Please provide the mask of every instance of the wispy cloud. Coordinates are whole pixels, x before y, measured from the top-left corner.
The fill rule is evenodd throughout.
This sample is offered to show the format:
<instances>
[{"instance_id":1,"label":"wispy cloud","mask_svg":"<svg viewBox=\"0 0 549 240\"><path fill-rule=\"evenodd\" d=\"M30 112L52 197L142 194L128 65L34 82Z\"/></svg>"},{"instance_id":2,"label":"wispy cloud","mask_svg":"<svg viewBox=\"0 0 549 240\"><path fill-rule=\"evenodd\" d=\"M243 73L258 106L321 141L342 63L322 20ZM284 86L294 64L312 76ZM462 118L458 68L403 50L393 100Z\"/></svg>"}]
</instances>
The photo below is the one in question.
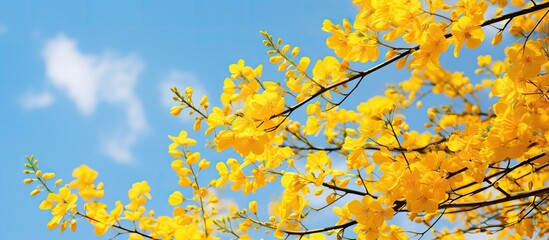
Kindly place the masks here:
<instances>
[{"instance_id":1,"label":"wispy cloud","mask_svg":"<svg viewBox=\"0 0 549 240\"><path fill-rule=\"evenodd\" d=\"M32 110L36 109L45 108L49 106L53 103L55 99L53 95L49 91L45 91L38 93L29 91L24 93L20 96L20 102L23 109L28 110Z\"/></svg>"},{"instance_id":2,"label":"wispy cloud","mask_svg":"<svg viewBox=\"0 0 549 240\"><path fill-rule=\"evenodd\" d=\"M81 52L77 47L77 42L63 34L59 34L47 42L42 54L46 64L46 75L55 88L64 93L74 102L78 110L85 116L91 116L100 102L104 102L124 109L126 124L124 134L110 135L103 142L103 150L110 157L116 161L123 163L130 163L134 160L130 148L137 142L138 138L147 128L147 123L141 102L135 95L134 86L143 68L142 60L134 56L120 56L108 51L98 54L89 54Z\"/></svg>"},{"instance_id":3,"label":"wispy cloud","mask_svg":"<svg viewBox=\"0 0 549 240\"><path fill-rule=\"evenodd\" d=\"M76 42L68 38L64 35L59 35L48 41L44 50L43 54L46 64L46 73L49 79L54 85L58 89L65 92L75 103L80 112L86 115L90 115L94 112L97 102L97 90L101 80L96 65L97 60L94 56L82 54L76 47Z\"/></svg>"},{"instance_id":4,"label":"wispy cloud","mask_svg":"<svg viewBox=\"0 0 549 240\"><path fill-rule=\"evenodd\" d=\"M183 93L185 88L188 86L192 87L194 91L193 96L193 103L198 104L201 99L203 95L208 95L206 88L194 73L185 71L175 70L170 70L166 76L159 86L159 90L161 93L162 98L161 100L164 107L168 108L175 105L175 103L173 100L173 94L169 89L173 87L177 87L180 92ZM186 121L190 121L193 119L184 117L183 119Z\"/></svg>"}]
</instances>

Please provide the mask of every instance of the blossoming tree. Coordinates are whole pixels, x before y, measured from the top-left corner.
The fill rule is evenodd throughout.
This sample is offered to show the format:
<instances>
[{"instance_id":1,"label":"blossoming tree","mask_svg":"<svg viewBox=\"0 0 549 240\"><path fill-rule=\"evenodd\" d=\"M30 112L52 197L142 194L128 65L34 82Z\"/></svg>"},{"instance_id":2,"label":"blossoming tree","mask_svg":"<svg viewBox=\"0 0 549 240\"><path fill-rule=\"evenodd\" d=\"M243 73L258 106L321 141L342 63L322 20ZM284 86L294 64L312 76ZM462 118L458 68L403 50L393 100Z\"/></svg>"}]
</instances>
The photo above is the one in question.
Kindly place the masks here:
<instances>
[{"instance_id":1,"label":"blossoming tree","mask_svg":"<svg viewBox=\"0 0 549 240\"><path fill-rule=\"evenodd\" d=\"M150 197L148 181L136 182L128 192L128 199L109 204L102 202L103 183L97 183L97 172L85 165L73 170L74 180L64 183L51 172L43 173L34 157L27 157L25 183L38 185L30 194L45 197L38 208L51 211L52 217L46 227L75 230L78 224L92 224L97 235L104 235L110 230L129 239L210 239L227 238L250 239L259 231L281 238L320 239L330 238L385 239L421 238L427 233L436 238L463 238L464 234L482 232L499 237L546 238L549 232L549 185L549 63L549 2L514 0L462 0L452 3L441 0L354 0L358 10L355 18L338 24L325 19L321 29L329 34L326 44L335 54L316 60L300 55L300 48L286 44L266 32L261 32L270 62L282 73L263 81L261 64L253 69L242 60L229 66L230 76L224 80L220 106L211 106L206 96L198 103L192 101L193 89L172 89L176 103L170 113L175 116L187 108L195 120L193 133L182 131L176 136L170 136L169 153L174 159L170 166L179 179L178 186L165 202L174 208L172 215L158 216L145 205ZM219 213L219 188L229 188L248 197L274 185L282 186L281 197L269 207L253 201L227 215ZM478 56L476 75L466 76L462 71L452 72L439 61L442 55L448 55L461 65L462 50L478 48L486 41L492 42L482 45L504 51L504 59L495 60L489 55ZM365 86L374 72L395 71L409 71L410 77L388 87L383 94L365 97L357 104L348 104L347 99ZM235 157L215 161L202 159L192 135L202 132L211 138L210 144L217 151L227 151ZM311 227L309 219L318 214L330 217L320 226ZM423 230L407 229L406 221L424 224ZM203 178L205 172L215 172L216 179ZM458 222L448 228L448 224L439 224L441 219ZM322 198L321 206L311 204L313 198ZM487 38L486 29L494 30L495 36ZM502 38L514 39L501 48ZM364 68L366 62L377 63L374 67ZM428 96L435 96L436 101L423 101Z\"/></svg>"}]
</instances>

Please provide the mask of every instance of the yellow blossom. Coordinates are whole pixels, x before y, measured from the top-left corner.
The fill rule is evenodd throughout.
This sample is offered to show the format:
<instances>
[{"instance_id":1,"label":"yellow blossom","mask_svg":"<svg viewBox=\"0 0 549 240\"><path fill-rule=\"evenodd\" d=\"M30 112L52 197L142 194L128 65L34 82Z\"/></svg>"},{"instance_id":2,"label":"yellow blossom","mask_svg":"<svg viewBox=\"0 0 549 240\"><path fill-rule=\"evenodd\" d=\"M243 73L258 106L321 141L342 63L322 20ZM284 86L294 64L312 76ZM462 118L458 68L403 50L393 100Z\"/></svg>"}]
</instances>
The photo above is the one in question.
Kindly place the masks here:
<instances>
[{"instance_id":1,"label":"yellow blossom","mask_svg":"<svg viewBox=\"0 0 549 240\"><path fill-rule=\"evenodd\" d=\"M253 214L257 214L258 207L257 205L257 201L253 200L255 201L251 201L249 204L249 209Z\"/></svg>"},{"instance_id":2,"label":"yellow blossom","mask_svg":"<svg viewBox=\"0 0 549 240\"><path fill-rule=\"evenodd\" d=\"M176 191L171 194L170 195L168 201L170 205L175 206L181 204L185 199L180 191Z\"/></svg>"},{"instance_id":3,"label":"yellow blossom","mask_svg":"<svg viewBox=\"0 0 549 240\"><path fill-rule=\"evenodd\" d=\"M196 140L195 140L191 138L187 138L187 132L183 130L182 130L177 137L176 137L169 135L169 138L175 143L176 143L181 146L192 146L196 144Z\"/></svg>"},{"instance_id":4,"label":"yellow blossom","mask_svg":"<svg viewBox=\"0 0 549 240\"><path fill-rule=\"evenodd\" d=\"M454 55L456 58L459 56L459 52L464 43L467 48L478 48L484 39L484 33L481 27L474 23L470 17L464 16L459 19L458 22L453 24L451 31L455 39Z\"/></svg>"},{"instance_id":5,"label":"yellow blossom","mask_svg":"<svg viewBox=\"0 0 549 240\"><path fill-rule=\"evenodd\" d=\"M99 187L94 184L95 180L98 175L97 171L90 168L86 165L81 165L80 167L73 170L72 176L77 178L71 182L70 185L71 188L75 188L79 190L79 194L84 200L88 200L92 198L100 198L104 196L104 191Z\"/></svg>"}]
</instances>

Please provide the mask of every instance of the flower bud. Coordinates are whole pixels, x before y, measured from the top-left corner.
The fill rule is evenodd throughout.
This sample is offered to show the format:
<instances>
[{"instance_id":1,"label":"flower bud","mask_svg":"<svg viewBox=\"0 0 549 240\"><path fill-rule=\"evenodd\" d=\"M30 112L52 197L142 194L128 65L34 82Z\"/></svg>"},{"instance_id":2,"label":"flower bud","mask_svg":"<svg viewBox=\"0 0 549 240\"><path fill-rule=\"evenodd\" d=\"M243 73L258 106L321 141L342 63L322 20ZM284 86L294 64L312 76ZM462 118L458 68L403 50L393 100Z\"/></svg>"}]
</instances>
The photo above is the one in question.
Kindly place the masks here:
<instances>
[{"instance_id":1,"label":"flower bud","mask_svg":"<svg viewBox=\"0 0 549 240\"><path fill-rule=\"evenodd\" d=\"M172 108L171 106L170 113L173 116L178 116L181 112L184 109L180 106L173 106Z\"/></svg>"},{"instance_id":2,"label":"flower bud","mask_svg":"<svg viewBox=\"0 0 549 240\"><path fill-rule=\"evenodd\" d=\"M258 201L253 200L255 201L251 201L249 204L249 209L254 215L257 214L258 207L257 202Z\"/></svg>"},{"instance_id":3,"label":"flower bud","mask_svg":"<svg viewBox=\"0 0 549 240\"><path fill-rule=\"evenodd\" d=\"M44 180L48 180L53 178L55 177L55 173L49 172L44 174L42 175L44 176L42 176Z\"/></svg>"},{"instance_id":4,"label":"flower bud","mask_svg":"<svg viewBox=\"0 0 549 240\"><path fill-rule=\"evenodd\" d=\"M39 189L35 189L31 191L30 195L33 196L38 195L36 194L40 193L40 190Z\"/></svg>"}]
</instances>

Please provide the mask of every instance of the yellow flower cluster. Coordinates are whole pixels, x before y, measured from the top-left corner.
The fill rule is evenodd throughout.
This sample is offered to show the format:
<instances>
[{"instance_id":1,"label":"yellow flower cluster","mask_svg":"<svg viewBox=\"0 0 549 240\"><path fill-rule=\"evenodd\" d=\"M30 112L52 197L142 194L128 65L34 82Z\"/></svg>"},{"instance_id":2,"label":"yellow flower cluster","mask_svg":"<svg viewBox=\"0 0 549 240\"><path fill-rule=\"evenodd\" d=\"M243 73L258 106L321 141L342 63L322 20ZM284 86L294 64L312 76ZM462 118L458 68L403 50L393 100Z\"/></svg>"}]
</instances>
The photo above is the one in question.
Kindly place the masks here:
<instances>
[{"instance_id":1,"label":"yellow flower cluster","mask_svg":"<svg viewBox=\"0 0 549 240\"><path fill-rule=\"evenodd\" d=\"M47 227L75 230L77 220L85 219L93 225L97 235L104 235L110 228L127 234L129 239L216 239L222 235L250 240L258 234L249 231L261 229L276 238L324 239L328 236L362 239L403 239L427 235L443 239L461 239L468 233L498 231L501 238L547 237L549 226L548 209L549 181L549 70L548 3L531 4L520 0L510 1L515 7L507 7L507 1L460 0L456 1L382 0L353 0L359 10L353 20L343 19L341 26L325 19L321 29L329 34L326 44L335 54L315 60L300 55L300 49L262 31L269 61L280 73L281 80L262 80L263 65L249 66L241 59L231 65L220 96L221 105L211 107L205 95L198 105L192 102L193 88L187 87L184 92L172 89L177 103L169 112L176 117L186 108L195 119L193 131L198 132L204 119L208 127L202 132L211 139L206 145L223 154L224 159L215 159L215 168L192 147L198 143L184 129L176 136L169 136L168 152L174 159L170 166L177 176L179 187L166 200L173 208L173 216L157 216L145 206L151 195L147 181L136 182L128 192L129 203L118 201L110 208L99 200L104 196L102 183L96 183L97 172L84 165L74 170L75 180L63 186L58 179L53 190L47 183L56 174L40 172L33 157L28 158L25 183L39 183L30 195L46 191L49 195L40 205L41 209L50 210L53 216ZM392 68L399 70L407 67L411 76L388 87L375 96L363 94L368 81L382 79L376 72ZM480 47L503 49L499 44L506 44L504 59L496 60L494 55L478 55L475 75L469 74L467 68L457 70L440 59L456 57L460 66L468 63L467 57ZM281 193L269 204L251 200L246 208L230 207L220 199L226 187L243 197L253 197L275 189ZM407 224L396 225L395 215L404 215L412 222L425 224L425 232L412 233ZM442 218L461 222L454 230L438 230L437 222ZM308 220L318 212L332 217L321 221L322 228L310 228ZM380 63L375 66L357 71L368 61ZM484 40L493 33L486 28L496 29L491 45ZM352 95L357 102L347 109ZM489 9L495 9L495 16L488 16ZM86 202L78 209L78 199ZM385 59L380 62L379 55L384 53ZM453 54L447 52L453 45Z\"/></svg>"}]
</instances>

